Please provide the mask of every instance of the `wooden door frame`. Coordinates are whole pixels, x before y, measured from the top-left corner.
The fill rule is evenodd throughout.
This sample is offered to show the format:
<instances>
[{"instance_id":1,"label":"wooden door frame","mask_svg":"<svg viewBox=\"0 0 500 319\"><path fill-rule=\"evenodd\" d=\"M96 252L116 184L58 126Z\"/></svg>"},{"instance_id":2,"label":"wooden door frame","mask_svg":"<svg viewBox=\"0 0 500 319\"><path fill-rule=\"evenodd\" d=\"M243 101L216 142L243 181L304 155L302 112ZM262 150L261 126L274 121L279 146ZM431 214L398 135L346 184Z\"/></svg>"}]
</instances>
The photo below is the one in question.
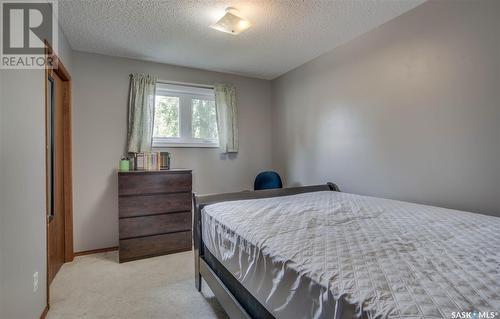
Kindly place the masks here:
<instances>
[{"instance_id":1,"label":"wooden door frame","mask_svg":"<svg viewBox=\"0 0 500 319\"><path fill-rule=\"evenodd\" d=\"M48 113L49 109L48 100L48 79L50 75L56 74L60 77L64 84L63 115L63 190L64 222L64 262L68 262L73 261L74 257L73 246L73 214L72 191L72 157L71 112L71 77L69 73L58 56L53 51L52 47L45 40L45 52L46 64L44 77L45 85L45 121L46 173L46 211L44 212L46 223L46 266L47 300L47 310L49 307L49 286L50 257L49 238L49 219L47 215L50 203L49 192L50 182L48 157L49 153L48 119Z\"/></svg>"}]
</instances>

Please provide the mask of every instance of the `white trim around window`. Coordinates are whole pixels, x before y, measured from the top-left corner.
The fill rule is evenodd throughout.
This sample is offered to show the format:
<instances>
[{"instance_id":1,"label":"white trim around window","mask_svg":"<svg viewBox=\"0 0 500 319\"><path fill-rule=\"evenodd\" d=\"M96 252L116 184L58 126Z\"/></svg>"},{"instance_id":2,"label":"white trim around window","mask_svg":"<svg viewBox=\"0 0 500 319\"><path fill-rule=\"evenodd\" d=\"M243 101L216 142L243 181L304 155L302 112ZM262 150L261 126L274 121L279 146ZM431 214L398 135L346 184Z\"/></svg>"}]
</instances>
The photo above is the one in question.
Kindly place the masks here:
<instances>
[{"instance_id":1,"label":"white trim around window","mask_svg":"<svg viewBox=\"0 0 500 319\"><path fill-rule=\"evenodd\" d=\"M196 99L214 101L214 93L213 89L188 86L182 85L161 83L157 83L156 96L162 96L177 97L179 100L179 108L178 112L179 116L179 136L177 137L153 136L152 148L178 147L191 148L219 148L219 143L218 139L214 140L198 138L193 138L192 121L193 111L192 104L192 100ZM214 119L215 123L216 126L216 119Z\"/></svg>"}]
</instances>

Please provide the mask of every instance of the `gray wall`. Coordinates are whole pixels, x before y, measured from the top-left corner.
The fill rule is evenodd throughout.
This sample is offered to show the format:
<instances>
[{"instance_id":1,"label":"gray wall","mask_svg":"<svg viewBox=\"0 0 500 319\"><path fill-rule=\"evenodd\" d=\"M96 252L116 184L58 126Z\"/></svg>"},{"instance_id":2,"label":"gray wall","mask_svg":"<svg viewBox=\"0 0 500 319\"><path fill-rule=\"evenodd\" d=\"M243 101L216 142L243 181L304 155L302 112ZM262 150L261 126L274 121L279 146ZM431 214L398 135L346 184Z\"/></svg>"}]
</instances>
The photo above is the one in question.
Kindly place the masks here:
<instances>
[{"instance_id":1,"label":"gray wall","mask_svg":"<svg viewBox=\"0 0 500 319\"><path fill-rule=\"evenodd\" d=\"M288 184L310 184L331 181L337 182L344 191L410 201L491 214L500 216L500 68L499 63L500 1L430 1L362 36L289 72L273 81L273 164L283 174Z\"/></svg>"},{"instance_id":2,"label":"gray wall","mask_svg":"<svg viewBox=\"0 0 500 319\"><path fill-rule=\"evenodd\" d=\"M74 243L75 251L81 251L118 245L117 169L118 161L125 151L129 78L129 73L140 72L153 74L165 80L206 84L212 84L216 82L227 82L236 85L239 114L240 151L234 159L221 156L219 149L202 149L198 148L182 149L168 149L172 154L173 167L193 169L194 191L204 193L225 192L252 188L255 175L260 171L271 167L271 129L270 82L226 74L141 61L75 52L73 59L73 78L74 94L73 117Z\"/></svg>"},{"instance_id":3,"label":"gray wall","mask_svg":"<svg viewBox=\"0 0 500 319\"><path fill-rule=\"evenodd\" d=\"M1 204L3 203L2 194L3 184L1 180L3 180L3 170L0 169L0 282L0 287L4 287L6 284L4 281L3 263L4 255L3 245L4 240L2 234L2 226L4 223L4 212ZM3 153L2 149L3 141L3 129L2 131L3 123L3 102L3 73L0 69L0 167L2 167L3 159ZM0 314L4 313L4 297L7 292L3 289L0 288Z\"/></svg>"},{"instance_id":4,"label":"gray wall","mask_svg":"<svg viewBox=\"0 0 500 319\"><path fill-rule=\"evenodd\" d=\"M1 318L37 318L45 306L45 275L46 271L45 246L45 147L44 98L44 70L21 71L17 70L1 70L2 83L1 92L2 99L1 136L1 219L1 259L2 301ZM33 274L37 270L39 274L39 290L33 294ZM25 89L29 87L30 95Z\"/></svg>"},{"instance_id":5,"label":"gray wall","mask_svg":"<svg viewBox=\"0 0 500 319\"><path fill-rule=\"evenodd\" d=\"M0 318L18 319L38 318L45 307L46 303L45 188L45 87L44 70L0 70L0 217ZM58 52L67 69L71 69L71 50L62 32L58 35L60 40L59 46L66 48ZM33 293L33 275L37 271L39 275L38 291Z\"/></svg>"}]
</instances>

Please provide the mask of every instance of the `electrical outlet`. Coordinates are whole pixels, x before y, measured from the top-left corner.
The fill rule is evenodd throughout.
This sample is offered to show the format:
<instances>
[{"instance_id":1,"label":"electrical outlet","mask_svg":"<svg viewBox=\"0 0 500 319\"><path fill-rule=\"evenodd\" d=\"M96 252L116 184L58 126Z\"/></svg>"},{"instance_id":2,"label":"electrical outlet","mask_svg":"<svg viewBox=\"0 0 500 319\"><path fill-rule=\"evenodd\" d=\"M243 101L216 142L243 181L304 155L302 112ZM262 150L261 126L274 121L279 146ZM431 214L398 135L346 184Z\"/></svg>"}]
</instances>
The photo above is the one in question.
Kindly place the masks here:
<instances>
[{"instance_id":1,"label":"electrical outlet","mask_svg":"<svg viewBox=\"0 0 500 319\"><path fill-rule=\"evenodd\" d=\"M35 272L33 275L33 292L36 293L38 289L38 281L39 279L38 272Z\"/></svg>"}]
</instances>

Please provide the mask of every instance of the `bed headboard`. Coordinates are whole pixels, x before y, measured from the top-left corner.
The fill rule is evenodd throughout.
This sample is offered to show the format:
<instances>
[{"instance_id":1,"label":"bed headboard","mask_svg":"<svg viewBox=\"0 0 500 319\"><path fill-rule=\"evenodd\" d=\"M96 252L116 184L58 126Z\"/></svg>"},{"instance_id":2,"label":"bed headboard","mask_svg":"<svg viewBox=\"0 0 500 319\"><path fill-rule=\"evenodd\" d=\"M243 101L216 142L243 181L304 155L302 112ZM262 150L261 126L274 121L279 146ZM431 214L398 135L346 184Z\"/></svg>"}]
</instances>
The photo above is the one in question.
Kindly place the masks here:
<instances>
[{"instance_id":1,"label":"bed headboard","mask_svg":"<svg viewBox=\"0 0 500 319\"><path fill-rule=\"evenodd\" d=\"M277 189L273 189L254 191L244 191L229 193L203 195L193 194L194 207L203 209L204 206L211 204L228 201L255 199L274 197L294 195L302 193L321 191L341 191L336 184L329 182L326 184L320 185L287 188Z\"/></svg>"}]
</instances>

